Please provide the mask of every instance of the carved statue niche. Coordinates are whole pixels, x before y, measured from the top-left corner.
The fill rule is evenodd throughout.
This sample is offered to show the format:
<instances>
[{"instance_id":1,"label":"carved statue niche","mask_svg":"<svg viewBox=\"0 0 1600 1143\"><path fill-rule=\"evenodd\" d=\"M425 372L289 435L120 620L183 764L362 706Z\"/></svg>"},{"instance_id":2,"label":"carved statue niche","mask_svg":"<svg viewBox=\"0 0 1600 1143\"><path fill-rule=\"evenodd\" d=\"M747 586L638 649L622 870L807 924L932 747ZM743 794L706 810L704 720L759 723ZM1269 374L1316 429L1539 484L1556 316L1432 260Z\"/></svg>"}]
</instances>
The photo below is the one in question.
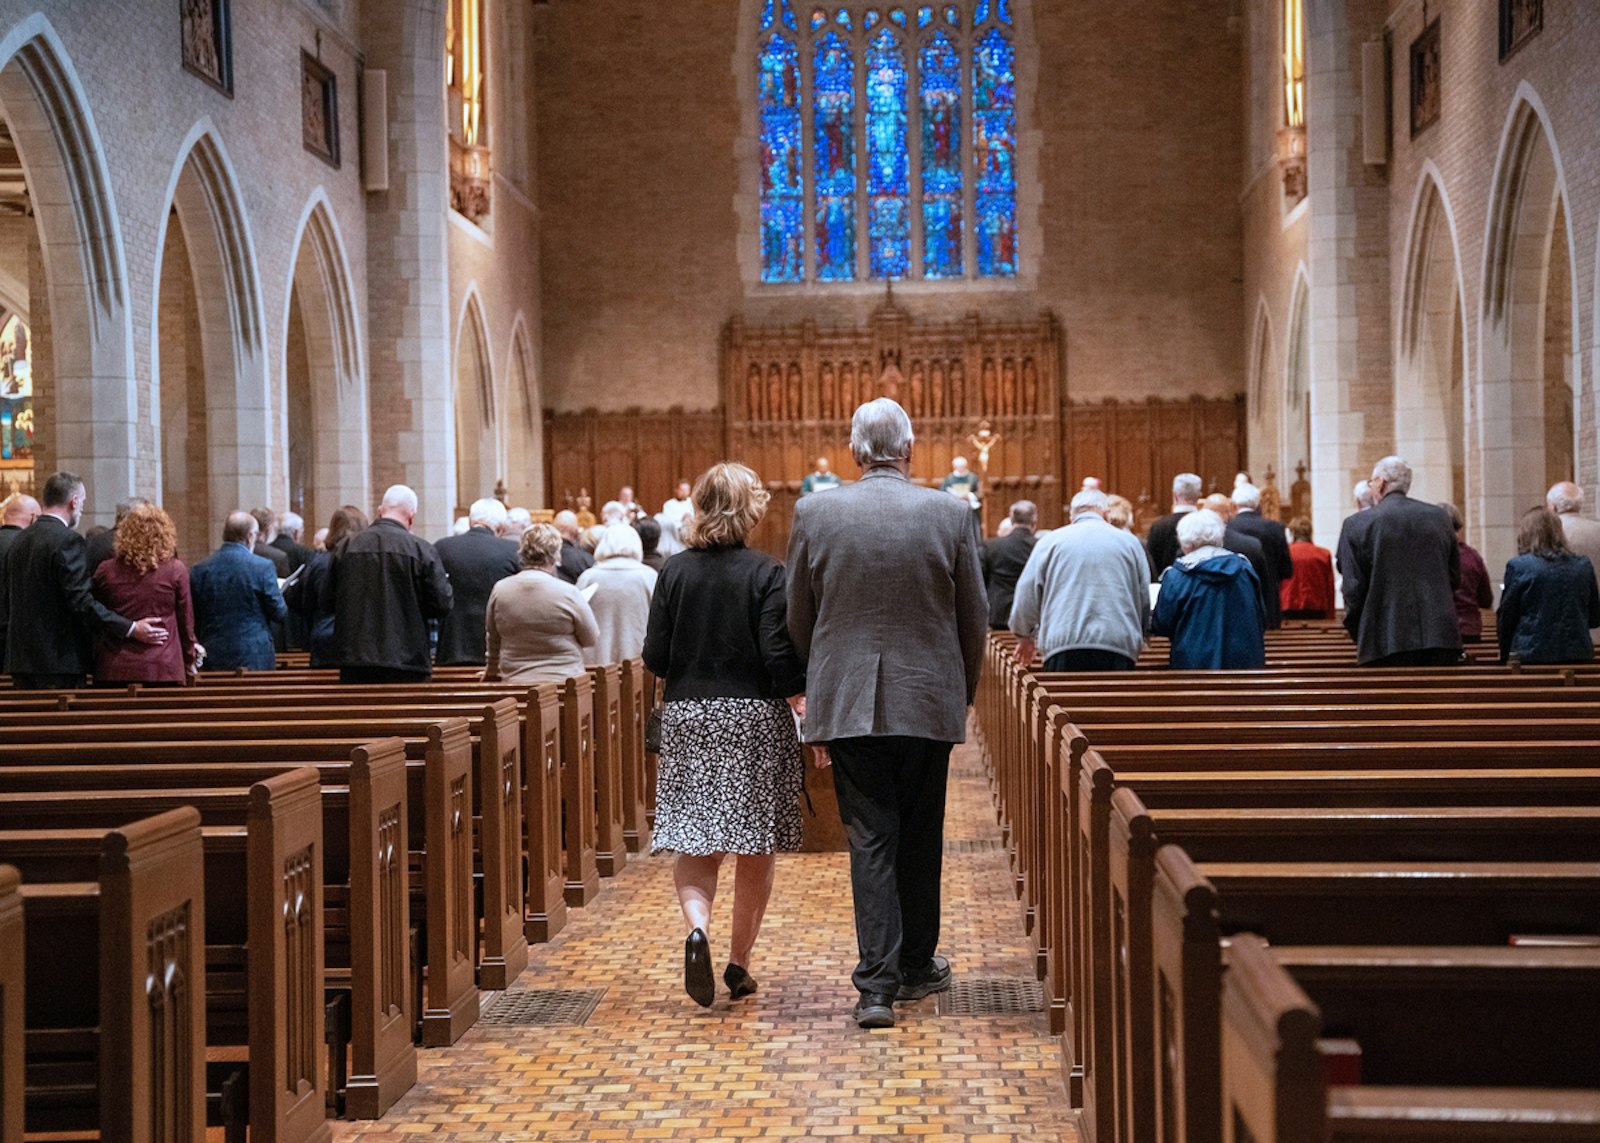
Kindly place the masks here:
<instances>
[{"instance_id":1,"label":"carved statue niche","mask_svg":"<svg viewBox=\"0 0 1600 1143\"><path fill-rule=\"evenodd\" d=\"M822 420L829 421L834 420L835 414L836 378L832 362L821 365L819 384L819 395L820 415Z\"/></svg>"},{"instance_id":2,"label":"carved statue niche","mask_svg":"<svg viewBox=\"0 0 1600 1143\"><path fill-rule=\"evenodd\" d=\"M1018 399L1018 379L1015 359L1007 357L1004 362L1002 369L1001 400L1001 413L1006 416L1013 416L1017 413Z\"/></svg>"},{"instance_id":3,"label":"carved statue niche","mask_svg":"<svg viewBox=\"0 0 1600 1143\"><path fill-rule=\"evenodd\" d=\"M1260 502L1257 510L1261 516L1268 519L1281 520L1281 495L1276 486L1276 476L1273 467L1269 464L1265 472L1265 484L1260 490Z\"/></svg>"},{"instance_id":4,"label":"carved statue niche","mask_svg":"<svg viewBox=\"0 0 1600 1143\"><path fill-rule=\"evenodd\" d=\"M747 416L749 420L753 421L762 419L763 399L761 369L759 364L752 362L749 368L747 378L748 402Z\"/></svg>"},{"instance_id":5,"label":"carved statue niche","mask_svg":"<svg viewBox=\"0 0 1600 1143\"><path fill-rule=\"evenodd\" d=\"M776 421L782 418L784 405L784 389L781 368L778 363L774 362L769 367L767 379L767 413L768 419Z\"/></svg>"},{"instance_id":6,"label":"carved statue niche","mask_svg":"<svg viewBox=\"0 0 1600 1143\"><path fill-rule=\"evenodd\" d=\"M1022 412L1028 416L1036 416L1039 411L1039 378L1034 360L1030 355L1023 359L1022 374Z\"/></svg>"},{"instance_id":7,"label":"carved statue niche","mask_svg":"<svg viewBox=\"0 0 1600 1143\"><path fill-rule=\"evenodd\" d=\"M983 412L987 415L995 415L999 409L998 377L995 364L993 359L985 359L982 368L982 388Z\"/></svg>"},{"instance_id":8,"label":"carved statue niche","mask_svg":"<svg viewBox=\"0 0 1600 1143\"><path fill-rule=\"evenodd\" d=\"M792 423L801 420L802 400L802 385L801 370L798 363L791 362L788 368L787 381L787 410L788 418Z\"/></svg>"},{"instance_id":9,"label":"carved statue niche","mask_svg":"<svg viewBox=\"0 0 1600 1143\"><path fill-rule=\"evenodd\" d=\"M1308 468L1303 460L1296 465L1297 480L1292 483L1290 492L1291 516L1310 516L1312 511L1311 498L1312 485L1307 478Z\"/></svg>"},{"instance_id":10,"label":"carved statue niche","mask_svg":"<svg viewBox=\"0 0 1600 1143\"><path fill-rule=\"evenodd\" d=\"M922 417L925 409L926 387L924 373L924 365L920 359L912 363L910 382L910 412L913 417Z\"/></svg>"},{"instance_id":11,"label":"carved statue niche","mask_svg":"<svg viewBox=\"0 0 1600 1143\"><path fill-rule=\"evenodd\" d=\"M934 418L942 418L945 414L945 371L943 362L936 360L930 366L929 401L929 415Z\"/></svg>"},{"instance_id":12,"label":"carved statue niche","mask_svg":"<svg viewBox=\"0 0 1600 1143\"><path fill-rule=\"evenodd\" d=\"M965 410L964 365L960 360L952 362L950 377L950 414L957 417L962 416Z\"/></svg>"},{"instance_id":13,"label":"carved statue niche","mask_svg":"<svg viewBox=\"0 0 1600 1143\"><path fill-rule=\"evenodd\" d=\"M838 411L840 419L850 419L857 404L856 395L856 371L853 364L847 361L842 365L840 374Z\"/></svg>"}]
</instances>

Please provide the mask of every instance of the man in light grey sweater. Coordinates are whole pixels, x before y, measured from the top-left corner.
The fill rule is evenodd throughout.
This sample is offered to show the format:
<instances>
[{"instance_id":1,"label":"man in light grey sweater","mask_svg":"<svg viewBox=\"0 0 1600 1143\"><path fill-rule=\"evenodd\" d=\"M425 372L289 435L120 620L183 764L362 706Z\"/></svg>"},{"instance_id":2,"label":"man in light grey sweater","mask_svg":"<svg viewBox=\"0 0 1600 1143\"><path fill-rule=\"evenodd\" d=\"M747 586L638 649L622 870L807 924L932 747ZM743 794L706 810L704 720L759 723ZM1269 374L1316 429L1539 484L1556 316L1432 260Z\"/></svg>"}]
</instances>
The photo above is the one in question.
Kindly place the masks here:
<instances>
[{"instance_id":1,"label":"man in light grey sweater","mask_svg":"<svg viewBox=\"0 0 1600 1143\"><path fill-rule=\"evenodd\" d=\"M1036 649L1042 654L1046 671L1132 670L1142 647L1150 616L1149 571L1146 554L1135 536L1106 522L1108 499L1101 490L1082 490L1071 499L1069 527L1058 529L1037 544L1017 584L1009 628L1020 637L1017 653L1023 663L1031 662Z\"/></svg>"}]
</instances>

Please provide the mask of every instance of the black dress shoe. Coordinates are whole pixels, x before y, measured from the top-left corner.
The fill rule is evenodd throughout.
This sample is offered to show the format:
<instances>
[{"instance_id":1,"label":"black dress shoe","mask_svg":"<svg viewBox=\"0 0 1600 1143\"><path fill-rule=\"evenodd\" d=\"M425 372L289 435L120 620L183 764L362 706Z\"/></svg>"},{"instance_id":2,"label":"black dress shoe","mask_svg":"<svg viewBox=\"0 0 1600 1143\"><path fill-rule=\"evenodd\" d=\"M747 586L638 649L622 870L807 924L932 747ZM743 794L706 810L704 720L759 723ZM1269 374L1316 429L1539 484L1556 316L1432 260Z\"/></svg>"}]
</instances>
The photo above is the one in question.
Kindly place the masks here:
<instances>
[{"instance_id":1,"label":"black dress shoe","mask_svg":"<svg viewBox=\"0 0 1600 1143\"><path fill-rule=\"evenodd\" d=\"M688 994L702 1007L711 1007L715 998L715 986L708 940L702 929L695 928L685 941L684 985Z\"/></svg>"},{"instance_id":2,"label":"black dress shoe","mask_svg":"<svg viewBox=\"0 0 1600 1143\"><path fill-rule=\"evenodd\" d=\"M895 1023L893 1007L894 997L884 993L862 993L853 1011L853 1016L859 1027L868 1029L893 1027Z\"/></svg>"},{"instance_id":3,"label":"black dress shoe","mask_svg":"<svg viewBox=\"0 0 1600 1143\"><path fill-rule=\"evenodd\" d=\"M935 954L921 973L903 978L895 997L896 1002L905 1002L919 1000L933 994L948 991L951 981L951 972L948 958Z\"/></svg>"},{"instance_id":4,"label":"black dress shoe","mask_svg":"<svg viewBox=\"0 0 1600 1143\"><path fill-rule=\"evenodd\" d=\"M730 962L725 968L723 976L724 981L728 988L732 999L741 999L757 991L757 981L741 966Z\"/></svg>"}]
</instances>

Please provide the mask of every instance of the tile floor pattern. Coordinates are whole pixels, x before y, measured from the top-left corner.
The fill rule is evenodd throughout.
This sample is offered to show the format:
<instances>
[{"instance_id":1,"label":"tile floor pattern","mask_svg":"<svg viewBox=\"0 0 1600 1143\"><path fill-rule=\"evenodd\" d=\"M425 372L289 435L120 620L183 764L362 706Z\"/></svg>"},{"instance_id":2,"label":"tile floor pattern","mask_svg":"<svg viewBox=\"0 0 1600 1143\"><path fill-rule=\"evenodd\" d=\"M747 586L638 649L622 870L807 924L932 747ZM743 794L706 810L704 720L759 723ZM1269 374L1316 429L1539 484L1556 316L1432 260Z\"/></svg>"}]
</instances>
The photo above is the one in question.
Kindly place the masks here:
<instances>
[{"instance_id":1,"label":"tile floor pattern","mask_svg":"<svg viewBox=\"0 0 1600 1143\"><path fill-rule=\"evenodd\" d=\"M1076 1141L1059 1071L1059 1054L1043 1016L937 1016L933 999L898 1007L898 1027L864 1032L847 1017L855 997L848 978L855 959L847 858L843 853L781 856L774 893L752 970L761 984L758 994L733 1004L720 984L726 933L712 932L720 994L713 1009L698 1009L682 990L682 938L669 857L634 859L549 945L535 946L522 988L605 988L605 997L585 1027L475 1027L450 1049L423 1050L419 1084L379 1122L334 1124L334 1139L389 1143L425 1137L459 1143L657 1139L823 1138L854 1135L971 1141L1037 1138ZM945 857L943 950L959 975L1028 976L1031 964L1004 854L995 849ZM997 837L991 799L971 744L954 755L946 835L951 840ZM727 925L728 901L718 899L716 922Z\"/></svg>"}]
</instances>

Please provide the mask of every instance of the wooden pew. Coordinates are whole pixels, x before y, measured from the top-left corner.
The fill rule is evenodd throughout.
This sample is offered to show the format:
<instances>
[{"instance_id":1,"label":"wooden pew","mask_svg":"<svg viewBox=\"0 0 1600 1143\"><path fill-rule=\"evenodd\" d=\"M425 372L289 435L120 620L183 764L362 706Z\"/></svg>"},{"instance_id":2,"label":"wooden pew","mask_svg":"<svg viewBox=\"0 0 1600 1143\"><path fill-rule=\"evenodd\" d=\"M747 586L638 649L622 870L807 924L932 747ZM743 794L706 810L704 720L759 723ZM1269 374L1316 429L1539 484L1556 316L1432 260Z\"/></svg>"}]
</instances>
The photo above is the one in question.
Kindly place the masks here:
<instances>
[{"instance_id":1,"label":"wooden pew","mask_svg":"<svg viewBox=\"0 0 1600 1143\"><path fill-rule=\"evenodd\" d=\"M412 788L413 805L422 811L412 836L423 838L428 974L423 1021L424 1044L440 1047L454 1042L477 1019L477 929L473 889L473 749L467 721L461 718L306 720L248 720L210 718L216 711L178 720L167 710L116 715L66 713L47 717L61 723L7 728L5 745L0 745L0 768L18 763L109 763L131 750L147 760L197 761L344 759L361 743L388 734L403 735L410 751L423 757L420 789ZM526 966L527 948L521 925L522 835L504 820L506 811L520 819L519 770L516 734L506 723L514 718L509 703L479 724L484 738L497 728L500 734L478 750L479 786L490 781L489 796L477 799L497 825L489 831L500 850L485 850L484 914L488 976L502 989Z\"/></svg>"},{"instance_id":2,"label":"wooden pew","mask_svg":"<svg viewBox=\"0 0 1600 1143\"><path fill-rule=\"evenodd\" d=\"M206 1063L225 1072L244 1065L254 1073L247 1114L235 1126L262 1143L330 1139L325 1116L327 1078L323 1055L323 846L319 780L314 771L297 769L265 780L250 788L247 828L211 827L202 830L206 900ZM96 830L0 830L0 858L15 864L30 882L87 881L96 877L104 831Z\"/></svg>"},{"instance_id":3,"label":"wooden pew","mask_svg":"<svg viewBox=\"0 0 1600 1143\"><path fill-rule=\"evenodd\" d=\"M181 808L110 831L104 836L96 881L22 884L26 994L26 1119L29 1132L97 1132L100 1139L145 1143L200 1143L204 1138L205 907L199 817L193 810Z\"/></svg>"},{"instance_id":4,"label":"wooden pew","mask_svg":"<svg viewBox=\"0 0 1600 1143\"><path fill-rule=\"evenodd\" d=\"M24 1126L24 1024L25 990L23 906L20 877L15 867L0 865L0 1143L22 1143Z\"/></svg>"},{"instance_id":5,"label":"wooden pew","mask_svg":"<svg viewBox=\"0 0 1600 1143\"><path fill-rule=\"evenodd\" d=\"M1594 1048L1593 1021L1600 1012L1597 950L1274 948L1247 934L1232 941L1221 999L1222 1137L1232 1143L1297 1143L1302 1140L1363 1143L1400 1139L1428 1143L1464 1140L1501 1143L1552 1143L1600 1138L1600 1092L1593 1089L1600 1066ZM1362 1084L1329 1087L1318 1042L1330 1020L1361 1044ZM1418 1008L1448 1004L1452 1023L1445 1038L1430 1034Z\"/></svg>"},{"instance_id":6,"label":"wooden pew","mask_svg":"<svg viewBox=\"0 0 1600 1143\"><path fill-rule=\"evenodd\" d=\"M416 1082L417 1059L412 1040L413 1015L408 880L406 863L408 808L405 747L398 739L390 739L355 748L343 771L348 787L321 785L325 892L329 901L345 903L345 923L328 926L326 977L330 984L349 989L351 1014L347 1108L355 1118L377 1118ZM123 764L120 776L114 764L87 767L53 766L64 789L9 794L0 801L0 828L73 829L157 813L181 806L194 809L208 826L236 826L247 823L252 803L245 785L294 768L294 764L214 765L184 763L164 767L167 788L139 789L136 783L154 780L162 767ZM204 787L204 780L216 780L217 788Z\"/></svg>"}]
</instances>

